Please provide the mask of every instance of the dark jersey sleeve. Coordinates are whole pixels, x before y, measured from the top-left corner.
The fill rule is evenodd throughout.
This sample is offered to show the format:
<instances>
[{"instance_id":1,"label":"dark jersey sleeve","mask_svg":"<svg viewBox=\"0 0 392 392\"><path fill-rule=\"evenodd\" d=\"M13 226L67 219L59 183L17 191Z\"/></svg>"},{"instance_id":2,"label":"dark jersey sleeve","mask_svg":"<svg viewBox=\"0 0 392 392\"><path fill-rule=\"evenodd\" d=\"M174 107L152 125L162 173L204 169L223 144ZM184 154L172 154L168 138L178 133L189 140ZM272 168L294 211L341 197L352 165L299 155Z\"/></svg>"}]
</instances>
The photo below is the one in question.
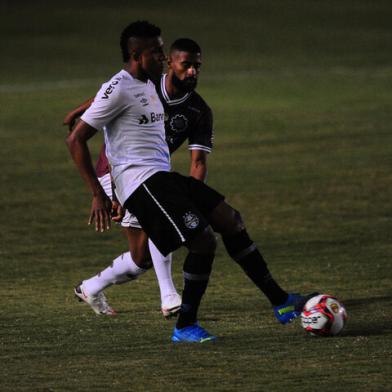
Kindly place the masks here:
<instances>
[{"instance_id":1,"label":"dark jersey sleeve","mask_svg":"<svg viewBox=\"0 0 392 392\"><path fill-rule=\"evenodd\" d=\"M213 115L211 110L207 105L203 111L189 136L189 144L188 146L189 150L202 150L210 153L212 149L213 143Z\"/></svg>"}]
</instances>

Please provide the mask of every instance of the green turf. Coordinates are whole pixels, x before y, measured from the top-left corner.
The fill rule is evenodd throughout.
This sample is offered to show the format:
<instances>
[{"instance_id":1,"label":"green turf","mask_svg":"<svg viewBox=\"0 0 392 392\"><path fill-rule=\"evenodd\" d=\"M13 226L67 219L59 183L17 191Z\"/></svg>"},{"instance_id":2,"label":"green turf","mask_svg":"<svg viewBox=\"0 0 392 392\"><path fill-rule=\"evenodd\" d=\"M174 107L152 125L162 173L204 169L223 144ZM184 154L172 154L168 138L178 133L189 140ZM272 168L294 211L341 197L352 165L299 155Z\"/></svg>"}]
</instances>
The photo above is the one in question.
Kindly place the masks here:
<instances>
[{"instance_id":1,"label":"green turf","mask_svg":"<svg viewBox=\"0 0 392 392\"><path fill-rule=\"evenodd\" d=\"M392 391L392 266L392 132L392 6L389 1L221 1L200 1L195 4L168 0L134 3L122 1L1 2L0 121L1 168L0 219L0 391L353 391ZM100 83L119 70L118 34L126 23L142 17L161 25L167 43L179 36L192 36L203 46L204 62L199 90L215 112L215 147L209 162L209 183L227 195L228 200L241 211L254 240L261 246L274 275L287 289L305 292L315 289L334 294L345 303L350 319L341 337L322 339L306 337L298 322L283 328L276 323L268 304L219 245L214 271L200 314L200 323L219 337L215 345L172 345L169 340L174 322L165 322L159 312L159 293L153 272L130 284L108 289L107 296L120 313L117 318L99 318L72 297L72 286L105 266L127 246L119 229L99 236L86 226L90 197L66 151L61 121L66 111L95 93ZM184 147L173 160L175 170L188 171L189 154ZM183 250L175 255L174 278L180 288ZM98 136L91 146L96 155L101 140Z\"/></svg>"}]
</instances>

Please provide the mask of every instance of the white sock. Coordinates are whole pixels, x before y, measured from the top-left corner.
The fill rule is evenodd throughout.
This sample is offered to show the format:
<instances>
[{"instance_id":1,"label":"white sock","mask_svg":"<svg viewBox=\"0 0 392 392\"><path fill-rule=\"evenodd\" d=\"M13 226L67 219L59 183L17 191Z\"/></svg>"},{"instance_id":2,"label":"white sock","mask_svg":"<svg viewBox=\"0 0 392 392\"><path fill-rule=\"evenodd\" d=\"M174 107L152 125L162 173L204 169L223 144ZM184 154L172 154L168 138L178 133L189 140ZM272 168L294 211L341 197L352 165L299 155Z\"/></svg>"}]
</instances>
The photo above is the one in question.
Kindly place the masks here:
<instances>
[{"instance_id":1,"label":"white sock","mask_svg":"<svg viewBox=\"0 0 392 392\"><path fill-rule=\"evenodd\" d=\"M153 263L155 272L157 277L160 290L161 302L163 302L163 298L168 295L177 294L177 292L172 279L171 269L172 261L172 256L170 253L167 257L163 256L151 240L149 240L149 248Z\"/></svg>"},{"instance_id":2,"label":"white sock","mask_svg":"<svg viewBox=\"0 0 392 392\"><path fill-rule=\"evenodd\" d=\"M132 259L129 251L117 257L110 266L91 278L83 281L83 289L90 295L95 295L97 294L106 288L114 284L120 284L136 279L140 275L147 271L146 270L137 266Z\"/></svg>"}]
</instances>

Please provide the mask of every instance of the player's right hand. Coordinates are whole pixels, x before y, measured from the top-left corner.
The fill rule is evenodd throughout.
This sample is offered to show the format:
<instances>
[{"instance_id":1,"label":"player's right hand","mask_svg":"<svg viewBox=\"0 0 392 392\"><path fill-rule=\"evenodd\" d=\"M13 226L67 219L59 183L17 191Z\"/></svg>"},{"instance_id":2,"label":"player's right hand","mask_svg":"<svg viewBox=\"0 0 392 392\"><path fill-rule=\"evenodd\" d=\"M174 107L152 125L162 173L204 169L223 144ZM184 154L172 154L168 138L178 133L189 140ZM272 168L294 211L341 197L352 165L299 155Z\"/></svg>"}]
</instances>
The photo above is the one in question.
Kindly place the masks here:
<instances>
[{"instance_id":1,"label":"player's right hand","mask_svg":"<svg viewBox=\"0 0 392 392\"><path fill-rule=\"evenodd\" d=\"M109 197L105 194L98 194L93 197L90 215L88 223L90 225L95 221L95 230L98 232L103 232L110 229L111 224L111 220L112 202Z\"/></svg>"},{"instance_id":2,"label":"player's right hand","mask_svg":"<svg viewBox=\"0 0 392 392\"><path fill-rule=\"evenodd\" d=\"M119 223L121 222L125 214L125 211L121 205L118 201L113 200L112 202L112 206L111 217L112 221Z\"/></svg>"}]
</instances>

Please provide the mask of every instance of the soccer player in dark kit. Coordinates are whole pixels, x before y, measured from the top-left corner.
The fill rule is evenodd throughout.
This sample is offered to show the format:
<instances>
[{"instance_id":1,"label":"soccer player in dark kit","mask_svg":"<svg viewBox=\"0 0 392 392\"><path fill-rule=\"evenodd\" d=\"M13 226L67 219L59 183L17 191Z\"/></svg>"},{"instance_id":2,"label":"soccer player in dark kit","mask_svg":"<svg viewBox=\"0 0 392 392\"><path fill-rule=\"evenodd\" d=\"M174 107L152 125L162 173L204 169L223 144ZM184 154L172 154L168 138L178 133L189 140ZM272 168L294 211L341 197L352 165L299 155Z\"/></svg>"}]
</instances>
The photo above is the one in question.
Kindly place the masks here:
<instances>
[{"instance_id":1,"label":"soccer player in dark kit","mask_svg":"<svg viewBox=\"0 0 392 392\"><path fill-rule=\"evenodd\" d=\"M189 250L183 265L184 281L181 310L172 336L173 342L205 342L216 339L197 323L199 305L207 287L215 254L216 244L215 232L220 233L229 255L240 265L247 275L265 295L271 303L278 321L284 325L299 316L307 297L298 294L288 293L282 289L271 275L265 262L257 247L248 234L239 212L226 203L222 195L201 181L170 171L170 153L165 139L164 118L164 109L150 80L157 80L161 75L164 58L160 29L147 22L136 22L126 27L122 35L128 37L128 56L123 69L100 89L93 103L67 138L67 144L74 161L93 196L92 214L99 228L107 226L110 220L111 202L97 179L90 157L88 142L100 129L104 130L106 149L119 202L131 213L135 215L148 236L164 256L182 246Z\"/></svg>"},{"instance_id":2,"label":"soccer player in dark kit","mask_svg":"<svg viewBox=\"0 0 392 392\"><path fill-rule=\"evenodd\" d=\"M213 137L213 122L211 110L199 94L195 91L202 63L200 46L193 40L186 38L176 39L170 48L168 62L168 72L162 76L156 84L156 89L165 111L165 122L166 140L169 146L170 153L174 152L187 140L191 156L190 175L198 180L205 181L207 174L207 155L211 152ZM150 252L161 292L161 307L163 315L168 318L178 313L181 303L181 298L176 292L171 275L171 255L163 256L152 243L147 241L147 237L135 217L127 211L121 222L129 242L130 252L126 252L116 258L110 266L89 279L85 280L74 289L77 297L87 303L97 314L116 315L116 311L109 305L103 290L113 284L119 284L131 281L135 279L152 266L147 256ZM109 164L103 146L96 165L97 176L107 195L113 198ZM91 98L68 114L64 119L64 123L70 126L71 133L75 121L91 104L95 100ZM149 252L145 251L148 246Z\"/></svg>"}]
</instances>

